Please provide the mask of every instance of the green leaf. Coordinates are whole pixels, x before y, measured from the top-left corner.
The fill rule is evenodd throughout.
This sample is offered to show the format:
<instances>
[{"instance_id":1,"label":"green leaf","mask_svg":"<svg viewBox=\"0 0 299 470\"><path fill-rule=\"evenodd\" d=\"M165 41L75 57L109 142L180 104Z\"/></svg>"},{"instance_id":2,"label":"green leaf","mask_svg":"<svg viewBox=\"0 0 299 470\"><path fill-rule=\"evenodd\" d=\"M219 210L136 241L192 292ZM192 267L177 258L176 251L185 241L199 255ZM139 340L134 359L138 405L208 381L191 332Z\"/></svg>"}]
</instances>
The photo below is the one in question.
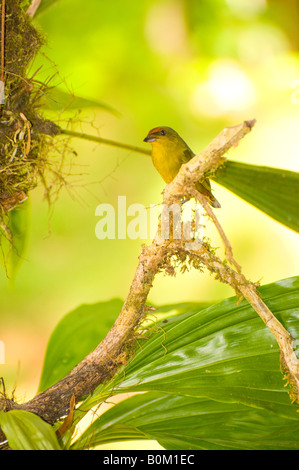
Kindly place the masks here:
<instances>
[{"instance_id":1,"label":"green leaf","mask_svg":"<svg viewBox=\"0 0 299 470\"><path fill-rule=\"evenodd\" d=\"M224 402L236 402L270 410L284 416L293 415L293 411L280 367L279 347L271 333L250 305L244 300L237 306L237 297L232 297L175 322L173 317L168 327L165 320L158 325L158 332L142 345L142 349L137 352L134 358L114 381L114 392L155 391L207 398ZM262 298L295 339L299 337L299 277L294 277L264 286L259 289Z\"/></svg>"},{"instance_id":2,"label":"green leaf","mask_svg":"<svg viewBox=\"0 0 299 470\"><path fill-rule=\"evenodd\" d=\"M61 0L41 0L41 2L36 12L35 16L39 15L38 14L42 13L50 7L59 1Z\"/></svg>"},{"instance_id":3,"label":"green leaf","mask_svg":"<svg viewBox=\"0 0 299 470\"><path fill-rule=\"evenodd\" d=\"M0 425L8 441L10 447L14 450L61 450L54 430L51 425L42 420L40 417L32 413L22 410L12 410L7 412L0 411Z\"/></svg>"},{"instance_id":4,"label":"green leaf","mask_svg":"<svg viewBox=\"0 0 299 470\"><path fill-rule=\"evenodd\" d=\"M23 260L27 245L29 230L28 228L29 224L29 214L30 210L29 201L28 199L20 205L9 212L7 222L7 228L5 232L3 227L3 230L0 234L1 262L6 272L7 277L12 281L14 280Z\"/></svg>"},{"instance_id":5,"label":"green leaf","mask_svg":"<svg viewBox=\"0 0 299 470\"><path fill-rule=\"evenodd\" d=\"M165 394L150 392L126 399L107 411L91 425L73 445L70 449L83 449L110 442L135 439L156 439L165 449L176 450L198 449L213 450L268 450L275 449L284 450L299 449L299 428L298 413L294 412L294 418L282 417L266 410L262 410L236 403L226 403L214 401L206 398L197 398L172 394Z\"/></svg>"},{"instance_id":6,"label":"green leaf","mask_svg":"<svg viewBox=\"0 0 299 470\"><path fill-rule=\"evenodd\" d=\"M279 348L271 333L245 299L238 306L236 296L206 307L192 303L165 306L155 312L158 316L168 312L169 316L153 326L153 333L148 341L142 344L133 359L113 381L102 386L80 404L80 409L76 411L76 422L85 412L111 394L127 392L154 392L155 401L150 394L143 395L145 401L134 401L137 397L126 403L126 410L121 403L99 418L99 422L87 430L83 439L79 439L73 447L80 448L92 439L91 445L129 439L156 439L167 448L222 448L226 447L247 448L285 448L288 444L295 448L298 418L297 406L292 404L280 367ZM53 333L48 349L44 368L51 378L45 386L50 385L64 375L91 350L95 347L110 327L122 305L122 301L115 300L110 302L81 307L65 317ZM264 301L288 330L294 339L299 338L299 276L262 286L259 290ZM105 330L96 335L92 346L87 338L103 320L107 322ZM73 364L68 363L67 370L59 369L70 347ZM201 414L208 414L209 429L198 419ZM57 364L58 372L51 376L52 370ZM85 351L81 350L81 340L86 343ZM235 422L237 432L230 434ZM200 443L197 436L203 436ZM279 445L278 435L282 437ZM203 435L208 431L208 438ZM243 435L239 432L243 427Z\"/></svg>"},{"instance_id":7,"label":"green leaf","mask_svg":"<svg viewBox=\"0 0 299 470\"><path fill-rule=\"evenodd\" d=\"M46 108L54 111L69 110L79 109L88 107L95 108L99 108L111 113L115 115L119 115L119 113L116 109L109 105L105 103L94 100L84 98L76 96L68 92L56 87L52 87L54 88L49 88L43 96L40 101L42 105Z\"/></svg>"},{"instance_id":8,"label":"green leaf","mask_svg":"<svg viewBox=\"0 0 299 470\"><path fill-rule=\"evenodd\" d=\"M108 302L104 302L88 305L83 305L68 313L57 325L50 338L47 348L39 387L39 391L43 391L65 376L76 365L99 344L112 326L121 309L123 302L117 298Z\"/></svg>"},{"instance_id":9,"label":"green leaf","mask_svg":"<svg viewBox=\"0 0 299 470\"><path fill-rule=\"evenodd\" d=\"M123 305L123 301L119 299L115 299L107 302L85 305L79 307L64 316L58 324L50 337L46 352L41 379L38 391L42 391L49 387L65 376L78 363L97 346L107 333L112 326ZM208 304L188 303L170 304L159 308L159 316L163 318L171 316L177 320L177 315L185 316L190 314L190 312L196 312Z\"/></svg>"},{"instance_id":10,"label":"green leaf","mask_svg":"<svg viewBox=\"0 0 299 470\"><path fill-rule=\"evenodd\" d=\"M119 441L142 440L151 439L147 435L136 428L126 424L116 424L109 426L102 433L103 427L99 425L103 423L98 423L90 427L74 444L70 446L70 450L76 450L89 448L98 445L106 444Z\"/></svg>"},{"instance_id":11,"label":"green leaf","mask_svg":"<svg viewBox=\"0 0 299 470\"><path fill-rule=\"evenodd\" d=\"M280 355L278 346L270 331L245 300L238 306L236 296L186 316L180 312L177 322L174 315L157 323L155 334L144 344L124 370L109 386L112 394L127 392L149 392L137 395L116 405L97 419L73 445L77 449L109 442L135 439L155 439L167 449L298 449L299 427L298 406L291 403L287 388L280 367ZM259 290L264 301L287 329L295 340L299 338L299 277L293 277L263 286ZM97 403L95 391L92 404Z\"/></svg>"},{"instance_id":12,"label":"green leaf","mask_svg":"<svg viewBox=\"0 0 299 470\"><path fill-rule=\"evenodd\" d=\"M299 232L299 173L280 169L246 164L231 161L227 161L218 171L213 179L220 184L239 196L271 217L295 231Z\"/></svg>"},{"instance_id":13,"label":"green leaf","mask_svg":"<svg viewBox=\"0 0 299 470\"><path fill-rule=\"evenodd\" d=\"M14 209L9 213L10 223L10 227L13 237L13 246L10 252L7 269L9 278L14 278L23 260L24 255L27 244L28 238L29 212L30 208L28 199L20 205Z\"/></svg>"}]
</instances>

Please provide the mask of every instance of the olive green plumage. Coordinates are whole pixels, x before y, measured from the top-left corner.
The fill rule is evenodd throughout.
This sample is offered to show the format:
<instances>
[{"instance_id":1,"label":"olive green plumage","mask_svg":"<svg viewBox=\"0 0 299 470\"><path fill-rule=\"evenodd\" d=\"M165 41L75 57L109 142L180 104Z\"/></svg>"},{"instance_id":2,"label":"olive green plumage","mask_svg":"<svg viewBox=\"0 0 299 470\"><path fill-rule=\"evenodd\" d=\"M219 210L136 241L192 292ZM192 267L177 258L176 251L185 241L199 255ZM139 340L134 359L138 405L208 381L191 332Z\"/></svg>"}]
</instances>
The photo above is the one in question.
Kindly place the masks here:
<instances>
[{"instance_id":1,"label":"olive green plumage","mask_svg":"<svg viewBox=\"0 0 299 470\"><path fill-rule=\"evenodd\" d=\"M154 165L166 183L170 183L176 176L182 164L186 163L194 157L195 155L186 143L178 134L176 131L169 127L164 126L162 127L156 127L150 131L144 141L152 144L152 160ZM195 186L198 191L207 197L212 207L217 208L221 208L220 204L212 194L211 189L210 181L207 178L200 183L198 182Z\"/></svg>"}]
</instances>

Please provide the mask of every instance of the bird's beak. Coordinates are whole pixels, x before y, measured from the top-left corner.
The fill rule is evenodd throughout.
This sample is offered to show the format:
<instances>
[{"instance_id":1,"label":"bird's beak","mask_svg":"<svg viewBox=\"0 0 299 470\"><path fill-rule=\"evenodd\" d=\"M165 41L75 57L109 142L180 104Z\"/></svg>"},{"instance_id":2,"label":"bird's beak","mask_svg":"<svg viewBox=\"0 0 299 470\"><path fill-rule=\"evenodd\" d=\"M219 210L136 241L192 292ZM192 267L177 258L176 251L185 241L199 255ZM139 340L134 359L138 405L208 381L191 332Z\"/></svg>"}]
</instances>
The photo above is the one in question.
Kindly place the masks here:
<instances>
[{"instance_id":1,"label":"bird's beak","mask_svg":"<svg viewBox=\"0 0 299 470\"><path fill-rule=\"evenodd\" d=\"M142 141L146 142L151 143L155 141L156 141L156 137L148 135L147 135L145 139Z\"/></svg>"}]
</instances>

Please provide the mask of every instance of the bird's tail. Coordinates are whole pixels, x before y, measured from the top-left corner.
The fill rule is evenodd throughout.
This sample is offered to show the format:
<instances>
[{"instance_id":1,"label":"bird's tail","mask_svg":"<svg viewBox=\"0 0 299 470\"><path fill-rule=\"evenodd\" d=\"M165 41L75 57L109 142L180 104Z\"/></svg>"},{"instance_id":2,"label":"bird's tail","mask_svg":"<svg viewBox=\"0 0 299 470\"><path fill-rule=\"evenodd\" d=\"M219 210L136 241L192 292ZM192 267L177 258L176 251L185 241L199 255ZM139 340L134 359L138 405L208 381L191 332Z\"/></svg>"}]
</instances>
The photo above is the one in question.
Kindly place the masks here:
<instances>
[{"instance_id":1,"label":"bird's tail","mask_svg":"<svg viewBox=\"0 0 299 470\"><path fill-rule=\"evenodd\" d=\"M211 206L214 208L221 208L221 206L217 199L211 194L211 197L209 201Z\"/></svg>"},{"instance_id":2,"label":"bird's tail","mask_svg":"<svg viewBox=\"0 0 299 470\"><path fill-rule=\"evenodd\" d=\"M197 182L195 185L195 188L201 193L206 196L208 200L210 205L214 208L221 208L221 206L217 199L214 197L211 191L211 187L210 182L208 179L206 179L201 182Z\"/></svg>"}]
</instances>

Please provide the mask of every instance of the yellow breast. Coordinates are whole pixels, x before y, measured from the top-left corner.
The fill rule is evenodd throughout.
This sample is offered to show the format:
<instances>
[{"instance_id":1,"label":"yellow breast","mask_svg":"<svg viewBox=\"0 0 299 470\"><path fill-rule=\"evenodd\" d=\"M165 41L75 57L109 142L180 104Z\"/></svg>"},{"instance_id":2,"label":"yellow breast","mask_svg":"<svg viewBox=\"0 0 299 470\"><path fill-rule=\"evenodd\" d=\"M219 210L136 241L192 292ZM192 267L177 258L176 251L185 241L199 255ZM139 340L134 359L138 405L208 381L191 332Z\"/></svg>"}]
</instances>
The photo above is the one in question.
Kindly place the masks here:
<instances>
[{"instance_id":1,"label":"yellow breast","mask_svg":"<svg viewBox=\"0 0 299 470\"><path fill-rule=\"evenodd\" d=\"M152 160L155 167L162 177L166 183L170 183L174 179L178 172L181 166L181 162L177 155L176 156L174 152L162 145L157 142L153 145L152 156Z\"/></svg>"}]
</instances>

